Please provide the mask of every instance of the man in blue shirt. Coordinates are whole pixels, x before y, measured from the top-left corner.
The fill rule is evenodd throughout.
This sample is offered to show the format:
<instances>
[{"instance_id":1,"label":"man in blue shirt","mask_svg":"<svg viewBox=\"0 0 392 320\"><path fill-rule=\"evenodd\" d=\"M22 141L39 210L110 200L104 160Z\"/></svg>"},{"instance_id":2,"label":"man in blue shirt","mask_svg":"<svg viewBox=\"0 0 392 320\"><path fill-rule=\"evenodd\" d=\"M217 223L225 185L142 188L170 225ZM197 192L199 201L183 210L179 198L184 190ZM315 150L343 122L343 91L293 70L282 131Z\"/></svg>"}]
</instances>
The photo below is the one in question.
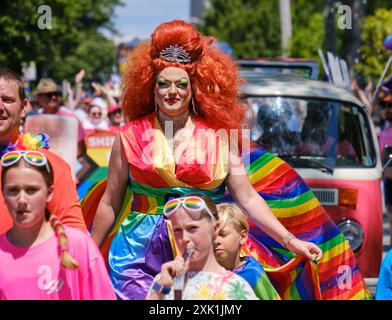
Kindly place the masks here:
<instances>
[{"instance_id":1,"label":"man in blue shirt","mask_svg":"<svg viewBox=\"0 0 392 320\"><path fill-rule=\"evenodd\" d=\"M380 270L378 282L376 290L376 300L392 300L392 250L390 250L384 259Z\"/></svg>"}]
</instances>

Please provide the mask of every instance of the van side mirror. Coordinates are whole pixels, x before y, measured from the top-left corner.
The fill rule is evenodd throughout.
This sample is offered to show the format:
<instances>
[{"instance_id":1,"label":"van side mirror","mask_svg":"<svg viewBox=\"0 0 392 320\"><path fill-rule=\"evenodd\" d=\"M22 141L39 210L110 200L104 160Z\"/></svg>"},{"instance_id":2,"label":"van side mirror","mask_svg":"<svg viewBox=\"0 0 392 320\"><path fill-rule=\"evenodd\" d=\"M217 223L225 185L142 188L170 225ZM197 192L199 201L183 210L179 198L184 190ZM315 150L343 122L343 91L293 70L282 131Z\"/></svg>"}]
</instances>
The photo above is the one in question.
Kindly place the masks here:
<instances>
[{"instance_id":1,"label":"van side mirror","mask_svg":"<svg viewBox=\"0 0 392 320\"><path fill-rule=\"evenodd\" d=\"M382 163L383 169L387 168L388 167L392 167L392 146L388 145L386 146L385 146L382 152Z\"/></svg>"}]
</instances>

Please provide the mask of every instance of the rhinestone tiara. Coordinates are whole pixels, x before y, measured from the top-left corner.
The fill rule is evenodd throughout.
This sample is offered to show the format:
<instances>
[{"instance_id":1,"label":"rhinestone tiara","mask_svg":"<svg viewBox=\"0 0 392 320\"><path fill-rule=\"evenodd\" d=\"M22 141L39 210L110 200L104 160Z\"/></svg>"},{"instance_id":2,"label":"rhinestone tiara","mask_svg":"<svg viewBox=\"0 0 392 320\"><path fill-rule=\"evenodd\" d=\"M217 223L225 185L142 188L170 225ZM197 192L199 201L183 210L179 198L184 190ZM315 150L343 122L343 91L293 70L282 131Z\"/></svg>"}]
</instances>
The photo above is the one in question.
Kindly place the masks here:
<instances>
[{"instance_id":1,"label":"rhinestone tiara","mask_svg":"<svg viewBox=\"0 0 392 320\"><path fill-rule=\"evenodd\" d=\"M160 52L160 57L165 60L167 61L174 62L187 63L191 62L190 56L188 52L182 47L175 44L175 46L171 45L167 47Z\"/></svg>"}]
</instances>

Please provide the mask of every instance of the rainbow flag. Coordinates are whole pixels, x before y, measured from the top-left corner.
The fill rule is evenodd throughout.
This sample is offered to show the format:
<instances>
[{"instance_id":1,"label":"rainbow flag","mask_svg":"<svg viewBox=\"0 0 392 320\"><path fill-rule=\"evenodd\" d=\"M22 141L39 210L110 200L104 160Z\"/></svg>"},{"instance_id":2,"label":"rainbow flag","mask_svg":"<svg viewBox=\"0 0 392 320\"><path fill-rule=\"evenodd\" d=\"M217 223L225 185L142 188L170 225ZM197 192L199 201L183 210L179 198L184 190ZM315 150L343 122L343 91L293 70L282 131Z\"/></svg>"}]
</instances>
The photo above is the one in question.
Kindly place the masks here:
<instances>
[{"instance_id":1,"label":"rainbow flag","mask_svg":"<svg viewBox=\"0 0 392 320\"><path fill-rule=\"evenodd\" d=\"M260 300L281 300L281 299L275 288L271 283L271 281L261 264L255 259L251 256L246 256L241 258L243 263L232 271L234 272L246 280L250 284L256 295Z\"/></svg>"},{"instance_id":2,"label":"rainbow flag","mask_svg":"<svg viewBox=\"0 0 392 320\"><path fill-rule=\"evenodd\" d=\"M243 247L242 254L252 256L261 263L269 278L282 299L336 299L340 300L353 299L371 299L372 297L365 284L356 262L355 256L344 236L336 226L312 192L303 180L290 165L261 148L254 148L250 153L250 163L247 169L250 181L256 190L265 200L281 223L292 233L300 239L316 243L323 251L323 258L316 264L301 256L297 256L275 241L249 221L250 227L250 235L249 240ZM89 190L85 191L82 203L82 208L88 227L91 226L99 200L102 196L106 185L106 179L90 185ZM101 252L106 256L112 240L118 227L130 211L133 198L132 190L128 188L123 206L110 235L101 248ZM230 195L226 192L225 201L232 201Z\"/></svg>"},{"instance_id":3,"label":"rainbow flag","mask_svg":"<svg viewBox=\"0 0 392 320\"><path fill-rule=\"evenodd\" d=\"M371 299L371 295L360 273L353 251L344 236L336 226L310 189L293 168L281 159L267 152L261 148L253 148L250 153L250 164L247 169L250 181L256 190L265 200L276 216L286 228L300 239L316 243L323 251L323 258L316 264L302 257L296 256L255 226L250 222L250 239L243 249L243 254L251 255L261 263L282 299ZM226 200L231 201L230 195L226 193Z\"/></svg>"}]
</instances>

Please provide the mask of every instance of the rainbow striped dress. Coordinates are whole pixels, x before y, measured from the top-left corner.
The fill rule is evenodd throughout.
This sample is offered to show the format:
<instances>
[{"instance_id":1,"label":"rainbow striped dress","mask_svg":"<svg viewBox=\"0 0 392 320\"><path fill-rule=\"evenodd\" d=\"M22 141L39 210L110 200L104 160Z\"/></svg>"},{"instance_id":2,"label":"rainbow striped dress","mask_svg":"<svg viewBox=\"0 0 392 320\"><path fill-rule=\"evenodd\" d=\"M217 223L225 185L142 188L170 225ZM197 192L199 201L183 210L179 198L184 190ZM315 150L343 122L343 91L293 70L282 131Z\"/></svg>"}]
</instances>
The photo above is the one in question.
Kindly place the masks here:
<instances>
[{"instance_id":1,"label":"rainbow striped dress","mask_svg":"<svg viewBox=\"0 0 392 320\"><path fill-rule=\"evenodd\" d=\"M171 260L177 253L175 244L171 235L170 226L162 215L163 205L169 198L189 193L199 193L208 196L217 203L232 200L226 189L224 181L228 173L227 159L229 148L214 132L206 127L203 122L196 120L193 131L189 131L173 154L154 114L150 114L142 118L129 122L120 135L124 151L130 166L129 181L124 203L108 238L101 248L102 254L107 255L111 278L117 295L121 299L144 299L155 276L160 270L162 263ZM243 247L243 254L252 256L261 263L276 291L282 299L367 299L371 297L360 273L350 246L306 184L290 166L282 160L260 148L253 148L249 155L250 163L247 169L250 180L256 190L266 201L274 213L287 229L301 239L313 242L320 246L324 253L322 260L317 264L290 252L251 223L249 240ZM102 181L93 186L81 203L85 217L91 221L107 181ZM342 274L341 265L347 266Z\"/></svg>"},{"instance_id":2,"label":"rainbow striped dress","mask_svg":"<svg viewBox=\"0 0 392 320\"><path fill-rule=\"evenodd\" d=\"M118 217L115 234L111 243L108 258L110 274L117 296L121 299L144 299L155 275L160 272L161 264L174 258L173 253L175 246L170 234L167 221L162 214L164 204L170 198L193 192L204 194L218 202L224 199L224 180L227 176L228 168L225 158L229 148L219 146L220 142L211 131L200 122L196 122L193 129L185 133L174 154L164 135L154 113L140 119L130 122L124 131L120 134L122 145L130 167L129 192L134 196L129 211Z\"/></svg>"}]
</instances>

